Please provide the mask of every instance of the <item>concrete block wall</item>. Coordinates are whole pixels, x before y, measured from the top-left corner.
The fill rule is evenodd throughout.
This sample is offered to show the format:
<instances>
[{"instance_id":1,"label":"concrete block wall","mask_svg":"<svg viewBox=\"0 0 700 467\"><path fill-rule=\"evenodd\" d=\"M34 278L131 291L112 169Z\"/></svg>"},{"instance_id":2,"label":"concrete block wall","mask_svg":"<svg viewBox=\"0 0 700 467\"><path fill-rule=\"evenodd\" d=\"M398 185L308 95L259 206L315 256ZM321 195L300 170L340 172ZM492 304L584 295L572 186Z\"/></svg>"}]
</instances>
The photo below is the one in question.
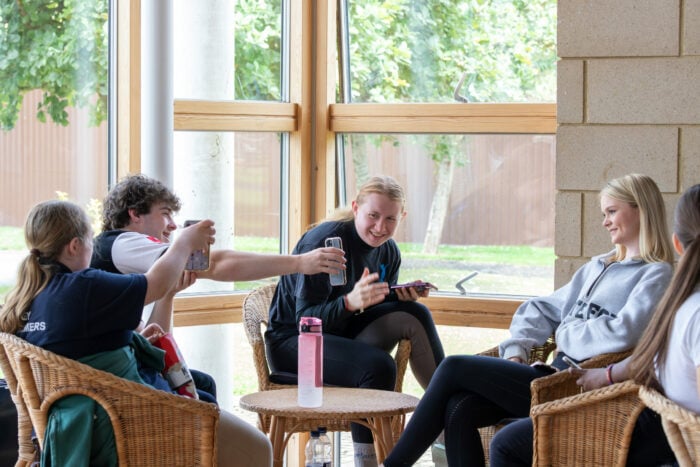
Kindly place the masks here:
<instances>
[{"instance_id":1,"label":"concrete block wall","mask_svg":"<svg viewBox=\"0 0 700 467\"><path fill-rule=\"evenodd\" d=\"M555 284L557 288L568 281L575 270L592 256L612 249L609 237L602 227L598 193L607 180L632 172L645 173L656 180L666 200L670 225L676 198L686 188L700 181L700 16L700 0L558 0L558 74L555 251L556 255Z\"/></svg>"}]
</instances>

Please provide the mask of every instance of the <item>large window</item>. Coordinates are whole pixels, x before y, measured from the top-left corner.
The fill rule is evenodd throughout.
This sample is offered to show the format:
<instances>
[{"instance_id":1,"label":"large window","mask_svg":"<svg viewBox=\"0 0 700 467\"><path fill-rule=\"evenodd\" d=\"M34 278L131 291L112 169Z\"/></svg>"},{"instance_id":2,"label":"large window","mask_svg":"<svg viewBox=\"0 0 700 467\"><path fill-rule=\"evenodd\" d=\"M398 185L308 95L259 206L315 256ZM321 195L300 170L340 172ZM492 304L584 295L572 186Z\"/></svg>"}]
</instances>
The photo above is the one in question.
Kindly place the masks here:
<instances>
[{"instance_id":1,"label":"large window","mask_svg":"<svg viewBox=\"0 0 700 467\"><path fill-rule=\"evenodd\" d=\"M371 174L392 174L406 189L408 214L396 235L403 257L400 281L423 279L436 284L441 291L476 296L491 295L540 295L549 293L552 288L554 227L553 223L554 189L554 137L550 135L430 135L344 134L345 160L345 176L348 198L353 199L361 180ZM443 169L452 172L442 177L439 171ZM440 157L451 160L444 164L439 161Z\"/></svg>"},{"instance_id":2,"label":"large window","mask_svg":"<svg viewBox=\"0 0 700 467\"><path fill-rule=\"evenodd\" d=\"M472 0L425 0L420 2L405 0L347 0L341 2L341 16L347 20L340 24L345 75L351 81L350 92L341 102L376 103L407 102L555 102L555 70L556 52L555 44L556 4L555 0L496 0L487 2Z\"/></svg>"},{"instance_id":3,"label":"large window","mask_svg":"<svg viewBox=\"0 0 700 467\"><path fill-rule=\"evenodd\" d=\"M287 191L289 148L289 122L277 127L278 118L264 112L279 113L280 108L289 115L285 117L293 123L294 107L279 103L288 96L286 51L288 39L281 30L287 16L280 0L253 2L220 1L198 2L182 0L174 2L174 31L187 30L188 34L174 34L174 96L176 100L176 116L174 140L174 188L184 201L180 218L210 218L216 220L217 240L215 247L277 254L286 249L287 225L279 220L287 217ZM188 289L186 293L248 290L260 283L219 283L203 281Z\"/></svg>"},{"instance_id":4,"label":"large window","mask_svg":"<svg viewBox=\"0 0 700 467\"><path fill-rule=\"evenodd\" d=\"M552 291L554 255L554 163L555 145L552 104L556 96L555 1L431 1L346 1L340 1L338 57L340 76L336 102L331 111L331 128L343 135L337 141L339 199L341 203L353 198L357 188L370 176L381 173L395 176L407 188L409 217L398 236L404 258L402 281L420 278L436 282L443 291L471 295L540 295Z\"/></svg>"},{"instance_id":5,"label":"large window","mask_svg":"<svg viewBox=\"0 0 700 467\"><path fill-rule=\"evenodd\" d=\"M178 223L182 224L187 219L211 218L216 221L217 236L214 247L275 254L280 252L280 199L281 173L280 158L282 136L276 133L222 132L183 132L175 133L175 187L183 202L183 207L178 216ZM250 290L264 281L231 283L210 281L201 281L187 289L187 293L206 291L211 292L223 292L237 290Z\"/></svg>"},{"instance_id":6,"label":"large window","mask_svg":"<svg viewBox=\"0 0 700 467\"><path fill-rule=\"evenodd\" d=\"M100 201L106 192L108 176L108 91L110 10L108 0L81 0L70 2L0 2L0 200L0 304L16 277L16 265L27 253L22 232L25 216L34 204L48 199L67 198L85 207L99 225Z\"/></svg>"},{"instance_id":7,"label":"large window","mask_svg":"<svg viewBox=\"0 0 700 467\"><path fill-rule=\"evenodd\" d=\"M235 148L226 157L236 162L216 175L216 180L230 180L233 203L218 203L222 218L230 216L235 227L231 245L262 251L279 241L279 251L287 251L311 223L322 219L353 198L357 188L370 174L385 173L400 179L409 193L409 215L398 236L405 256L405 279L420 277L437 282L448 298L543 294L552 290L553 272L555 105L555 0L482 2L469 0L413 2L408 0L319 2L311 5L296 0L267 2L176 2L175 11L176 28L187 27L190 34L175 37L175 86L176 172L179 193L188 192L193 157L216 158L225 147ZM268 192L280 195L277 215L279 235L260 237L250 225L240 203L255 177L238 173L253 156L264 173L280 175L266 180ZM266 134L279 144L273 148L240 144L237 139ZM203 147L183 144L196 134ZM439 302L459 310L460 302ZM235 289L247 288L250 284L236 284Z\"/></svg>"}]
</instances>

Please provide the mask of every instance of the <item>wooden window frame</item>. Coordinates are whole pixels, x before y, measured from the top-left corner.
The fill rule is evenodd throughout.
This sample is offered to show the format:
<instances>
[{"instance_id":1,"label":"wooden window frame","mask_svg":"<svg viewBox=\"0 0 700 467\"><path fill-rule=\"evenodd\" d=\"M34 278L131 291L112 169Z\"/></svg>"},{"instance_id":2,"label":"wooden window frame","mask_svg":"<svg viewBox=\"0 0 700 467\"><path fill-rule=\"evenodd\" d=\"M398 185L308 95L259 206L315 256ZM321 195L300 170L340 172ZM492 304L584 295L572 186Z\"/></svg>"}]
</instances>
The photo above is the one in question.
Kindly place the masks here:
<instances>
[{"instance_id":1,"label":"wooden window frame","mask_svg":"<svg viewBox=\"0 0 700 467\"><path fill-rule=\"evenodd\" d=\"M309 224L327 217L335 208L335 183L336 133L407 133L556 134L556 104L445 103L405 104L339 104L335 102L336 76L336 1L316 2L312 0L290 0L290 71L291 75L290 102L231 102L192 100L174 100L174 131L218 131L285 132L290 134L289 226L290 250ZM119 176L140 171L140 23L141 0L120 1L118 16L118 101L117 172ZM432 311L437 324L494 328L508 328L513 313L522 300L512 299L452 296L435 296L422 300ZM175 325L180 326L240 322L243 293L177 297L175 301Z\"/></svg>"}]
</instances>

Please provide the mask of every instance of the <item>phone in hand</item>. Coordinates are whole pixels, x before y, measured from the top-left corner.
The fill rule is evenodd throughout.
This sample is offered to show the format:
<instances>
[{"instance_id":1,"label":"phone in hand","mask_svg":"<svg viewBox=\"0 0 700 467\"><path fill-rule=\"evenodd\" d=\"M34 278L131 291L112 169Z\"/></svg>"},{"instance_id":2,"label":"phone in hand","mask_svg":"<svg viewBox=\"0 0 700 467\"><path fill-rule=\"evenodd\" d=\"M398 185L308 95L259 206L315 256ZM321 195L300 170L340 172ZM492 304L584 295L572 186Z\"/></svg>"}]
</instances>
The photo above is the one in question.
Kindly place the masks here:
<instances>
[{"instance_id":1,"label":"phone in hand","mask_svg":"<svg viewBox=\"0 0 700 467\"><path fill-rule=\"evenodd\" d=\"M331 286L340 286L346 284L346 274L345 270L339 270L335 273L329 274ZM331 237L325 239L325 246L334 248L343 249L342 244L342 239L339 237Z\"/></svg>"},{"instance_id":2,"label":"phone in hand","mask_svg":"<svg viewBox=\"0 0 700 467\"><path fill-rule=\"evenodd\" d=\"M566 355L562 357L562 358L565 363L571 367L577 369L582 369L582 368L579 364L575 362L567 356Z\"/></svg>"},{"instance_id":3,"label":"phone in hand","mask_svg":"<svg viewBox=\"0 0 700 467\"><path fill-rule=\"evenodd\" d=\"M425 290L428 289L438 290L438 288L434 285L429 282L424 282L420 280L401 284L392 285L390 289L407 288L412 287L416 289L416 292L421 293Z\"/></svg>"},{"instance_id":4,"label":"phone in hand","mask_svg":"<svg viewBox=\"0 0 700 467\"><path fill-rule=\"evenodd\" d=\"M205 271L209 269L210 265L209 256L210 258L210 246L207 244L206 248L194 250L190 255L185 266L185 270L190 271ZM183 227L188 227L199 222L199 220L186 220Z\"/></svg>"}]
</instances>

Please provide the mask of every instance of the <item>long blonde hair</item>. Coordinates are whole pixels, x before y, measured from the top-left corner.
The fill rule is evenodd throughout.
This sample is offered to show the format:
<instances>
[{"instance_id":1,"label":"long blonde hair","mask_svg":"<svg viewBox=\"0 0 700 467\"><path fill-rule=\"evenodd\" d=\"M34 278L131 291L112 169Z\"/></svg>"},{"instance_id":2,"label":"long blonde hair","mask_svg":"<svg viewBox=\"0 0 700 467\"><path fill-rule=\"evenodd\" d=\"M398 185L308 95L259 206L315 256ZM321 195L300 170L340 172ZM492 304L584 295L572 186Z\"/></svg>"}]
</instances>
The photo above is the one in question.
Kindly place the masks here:
<instances>
[{"instance_id":1,"label":"long blonde hair","mask_svg":"<svg viewBox=\"0 0 700 467\"><path fill-rule=\"evenodd\" d=\"M656 369L662 370L666 363L672 328L678 309L697 288L700 283L700 183L690 188L681 196L675 209L674 222L674 232L684 249L670 284L660 302L651 320L634 351L630 365L630 373L636 382L663 391L656 375Z\"/></svg>"},{"instance_id":2,"label":"long blonde hair","mask_svg":"<svg viewBox=\"0 0 700 467\"><path fill-rule=\"evenodd\" d=\"M637 174L629 174L611 181L600 191L600 196L606 196L631 205L639 209L640 222L639 245L641 259L646 262L673 262L673 252L668 229L665 205L660 191L653 179L645 175ZM626 257L626 248L621 245L616 245L616 252L611 261L620 261Z\"/></svg>"},{"instance_id":3,"label":"long blonde hair","mask_svg":"<svg viewBox=\"0 0 700 467\"><path fill-rule=\"evenodd\" d=\"M391 176L374 176L361 186L354 200L358 205L362 205L370 194L380 194L388 197L392 201L400 203L402 214L404 211L406 199L403 187ZM350 207L346 207L335 212L327 221L342 221L340 222L350 221L354 219L353 211Z\"/></svg>"},{"instance_id":4,"label":"long blonde hair","mask_svg":"<svg viewBox=\"0 0 700 467\"><path fill-rule=\"evenodd\" d=\"M0 312L0 331L11 333L15 333L23 327L26 321L25 315L37 294L42 291L53 275L56 262L67 244L74 238L86 239L90 231L90 222L85 212L77 205L68 201L52 200L37 204L30 211L26 219L24 231L26 244L30 252L21 262L18 269L17 281L13 289L9 292L5 304Z\"/></svg>"}]
</instances>

